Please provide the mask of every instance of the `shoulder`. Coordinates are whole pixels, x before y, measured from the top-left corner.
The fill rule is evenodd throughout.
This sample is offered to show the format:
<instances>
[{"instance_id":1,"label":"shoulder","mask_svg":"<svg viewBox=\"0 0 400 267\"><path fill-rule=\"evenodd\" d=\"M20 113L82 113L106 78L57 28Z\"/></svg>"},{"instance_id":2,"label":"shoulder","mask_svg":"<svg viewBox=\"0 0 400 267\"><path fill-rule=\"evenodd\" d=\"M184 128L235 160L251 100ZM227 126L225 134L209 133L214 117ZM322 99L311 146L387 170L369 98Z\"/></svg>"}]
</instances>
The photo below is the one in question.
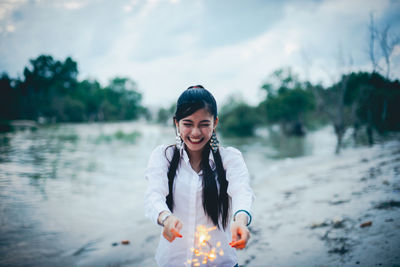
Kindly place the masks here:
<instances>
[{"instance_id":1,"label":"shoulder","mask_svg":"<svg viewBox=\"0 0 400 267\"><path fill-rule=\"evenodd\" d=\"M235 155L242 155L242 153L236 148L232 147L228 146L230 147L221 147L219 148L220 150L221 157Z\"/></svg>"},{"instance_id":2,"label":"shoulder","mask_svg":"<svg viewBox=\"0 0 400 267\"><path fill-rule=\"evenodd\" d=\"M233 160L234 161L239 159L243 159L242 153L236 148L232 147L220 147L220 154L223 162L229 162Z\"/></svg>"},{"instance_id":3,"label":"shoulder","mask_svg":"<svg viewBox=\"0 0 400 267\"><path fill-rule=\"evenodd\" d=\"M160 145L154 148L151 154L151 158L155 159L155 158L160 160L164 159L170 161L172 158L174 151L174 146L172 145L168 145L162 144L164 145Z\"/></svg>"},{"instance_id":4,"label":"shoulder","mask_svg":"<svg viewBox=\"0 0 400 267\"><path fill-rule=\"evenodd\" d=\"M220 153L224 168L226 171L227 179L232 181L232 179L234 179L238 177L248 176L248 170L242 154L239 150L233 147L227 147L225 148L220 148Z\"/></svg>"}]
</instances>

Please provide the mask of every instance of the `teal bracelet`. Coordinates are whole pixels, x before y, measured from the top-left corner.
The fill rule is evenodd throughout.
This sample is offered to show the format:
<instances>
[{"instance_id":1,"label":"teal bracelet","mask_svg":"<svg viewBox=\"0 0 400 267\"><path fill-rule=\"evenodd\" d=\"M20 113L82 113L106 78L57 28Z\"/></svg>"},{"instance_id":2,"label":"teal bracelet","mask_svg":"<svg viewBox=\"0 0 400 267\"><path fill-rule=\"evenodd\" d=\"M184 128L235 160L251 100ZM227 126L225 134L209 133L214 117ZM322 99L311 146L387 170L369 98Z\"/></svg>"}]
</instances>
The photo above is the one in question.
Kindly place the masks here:
<instances>
[{"instance_id":1,"label":"teal bracelet","mask_svg":"<svg viewBox=\"0 0 400 267\"><path fill-rule=\"evenodd\" d=\"M249 226L252 220L252 217L248 211L244 210L239 210L235 212L234 216L233 217L235 222L235 218L237 214L237 213L242 212L244 212L248 215L249 219L249 220L246 226Z\"/></svg>"}]
</instances>

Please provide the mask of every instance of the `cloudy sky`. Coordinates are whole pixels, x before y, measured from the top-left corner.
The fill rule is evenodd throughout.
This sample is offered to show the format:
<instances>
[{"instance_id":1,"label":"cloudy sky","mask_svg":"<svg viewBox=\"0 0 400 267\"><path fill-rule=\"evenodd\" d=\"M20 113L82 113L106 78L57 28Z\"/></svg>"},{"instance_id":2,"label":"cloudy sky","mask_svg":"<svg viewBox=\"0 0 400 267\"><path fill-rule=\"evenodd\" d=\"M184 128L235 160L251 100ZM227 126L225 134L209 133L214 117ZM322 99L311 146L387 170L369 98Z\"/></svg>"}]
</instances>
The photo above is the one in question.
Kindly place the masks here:
<instances>
[{"instance_id":1,"label":"cloudy sky","mask_svg":"<svg viewBox=\"0 0 400 267\"><path fill-rule=\"evenodd\" d=\"M368 55L368 25L371 12L380 28L390 24L392 33L400 33L400 0L350 0L278 1L256 0L84 0L77 1L57 0L0 0L0 72L6 71L12 77L22 76L23 67L28 64L28 60L42 54L49 54L62 61L69 55L79 64L80 79L92 78L101 81L104 85L114 76L127 76L137 82L139 90L144 94L144 104L167 106L177 98L182 90L193 84L201 84L214 93L219 103L232 94L241 95L252 104L258 103L262 94L259 88L273 70L290 65L301 77L317 82L330 83L344 70L371 70ZM396 47L393 55L392 78L400 78L400 47Z\"/></svg>"}]
</instances>

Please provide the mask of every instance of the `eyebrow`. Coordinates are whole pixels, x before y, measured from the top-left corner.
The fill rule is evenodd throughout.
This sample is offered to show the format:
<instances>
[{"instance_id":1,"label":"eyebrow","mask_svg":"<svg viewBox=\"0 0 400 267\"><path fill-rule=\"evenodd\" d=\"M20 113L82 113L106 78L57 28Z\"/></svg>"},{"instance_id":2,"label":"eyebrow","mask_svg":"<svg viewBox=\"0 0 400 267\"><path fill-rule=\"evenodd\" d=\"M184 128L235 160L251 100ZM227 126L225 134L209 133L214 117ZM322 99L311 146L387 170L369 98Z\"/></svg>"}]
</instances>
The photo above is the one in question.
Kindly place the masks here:
<instances>
[{"instance_id":1,"label":"eyebrow","mask_svg":"<svg viewBox=\"0 0 400 267\"><path fill-rule=\"evenodd\" d=\"M208 120L203 120L199 122L201 123L206 122L210 123L212 121ZM183 121L188 122L194 122L192 120L188 119L183 119Z\"/></svg>"}]
</instances>

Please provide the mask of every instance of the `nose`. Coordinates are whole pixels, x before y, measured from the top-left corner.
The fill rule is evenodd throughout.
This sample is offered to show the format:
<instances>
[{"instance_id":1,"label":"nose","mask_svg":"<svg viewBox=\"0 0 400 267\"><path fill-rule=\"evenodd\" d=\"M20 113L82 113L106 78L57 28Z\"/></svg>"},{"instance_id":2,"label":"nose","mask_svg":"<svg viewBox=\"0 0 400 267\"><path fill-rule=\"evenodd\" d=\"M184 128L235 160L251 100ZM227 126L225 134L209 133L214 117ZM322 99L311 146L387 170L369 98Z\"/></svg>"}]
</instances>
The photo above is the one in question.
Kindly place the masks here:
<instances>
[{"instance_id":1,"label":"nose","mask_svg":"<svg viewBox=\"0 0 400 267\"><path fill-rule=\"evenodd\" d=\"M198 127L194 127L192 131L192 135L196 137L197 136L201 135L201 132L199 128Z\"/></svg>"}]
</instances>

